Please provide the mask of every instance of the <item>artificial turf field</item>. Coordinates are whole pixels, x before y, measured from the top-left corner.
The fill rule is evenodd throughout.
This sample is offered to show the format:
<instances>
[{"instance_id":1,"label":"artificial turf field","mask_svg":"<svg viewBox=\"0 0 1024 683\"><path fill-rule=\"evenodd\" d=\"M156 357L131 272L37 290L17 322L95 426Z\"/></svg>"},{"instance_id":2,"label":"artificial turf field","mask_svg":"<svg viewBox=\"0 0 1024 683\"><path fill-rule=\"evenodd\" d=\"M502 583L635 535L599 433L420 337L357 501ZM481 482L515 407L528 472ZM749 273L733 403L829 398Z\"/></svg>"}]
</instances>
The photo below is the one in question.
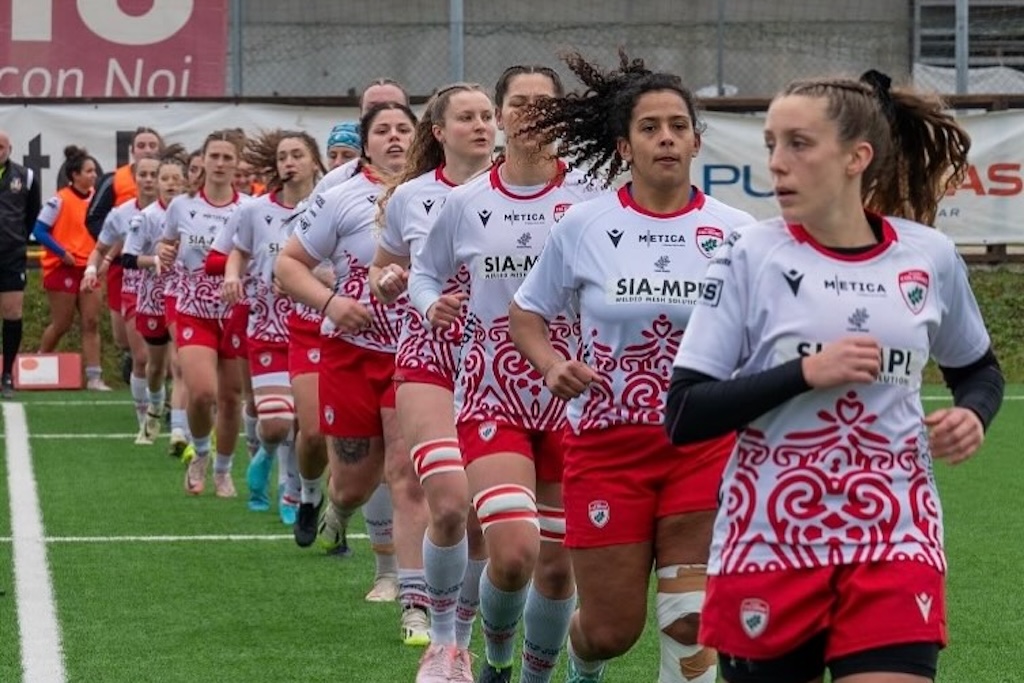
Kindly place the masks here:
<instances>
[{"instance_id":1,"label":"artificial turf field","mask_svg":"<svg viewBox=\"0 0 1024 683\"><path fill-rule=\"evenodd\" d=\"M243 443L233 465L240 498L225 501L213 497L211 484L198 499L182 493L182 465L166 456L166 439L146 448L132 443L136 428L127 391L101 395L73 392L18 395L27 422L30 461L26 460L15 427L22 408L6 406L0 492L0 683L29 681L22 668L26 658L32 667L49 652L38 632L20 635L12 524L25 517L22 509L12 522L11 498L24 500L25 462L30 462L41 512L61 656L42 663L31 683L262 682L412 683L421 650L400 643L397 604L370 604L362 600L373 575L373 561L361 520L351 526L353 557L338 559L296 546L275 513L251 513L245 508ZM979 455L959 468L936 467L946 518L946 536L949 559L948 607L951 647L941 655L939 681L943 683L1013 683L1024 680L1024 591L1021 580L1024 563L1024 466L1019 452L1024 441L1024 386L1008 386L1008 398ZM657 679L657 634L652 619L640 643L610 667L604 681L651 683ZM26 604L21 626L35 629L44 623L49 600ZM927 411L947 404L940 388L930 388ZM473 650L482 655L482 641L476 637ZM564 681L563 664L552 680ZM45 574L32 583L45 586Z\"/></svg>"}]
</instances>

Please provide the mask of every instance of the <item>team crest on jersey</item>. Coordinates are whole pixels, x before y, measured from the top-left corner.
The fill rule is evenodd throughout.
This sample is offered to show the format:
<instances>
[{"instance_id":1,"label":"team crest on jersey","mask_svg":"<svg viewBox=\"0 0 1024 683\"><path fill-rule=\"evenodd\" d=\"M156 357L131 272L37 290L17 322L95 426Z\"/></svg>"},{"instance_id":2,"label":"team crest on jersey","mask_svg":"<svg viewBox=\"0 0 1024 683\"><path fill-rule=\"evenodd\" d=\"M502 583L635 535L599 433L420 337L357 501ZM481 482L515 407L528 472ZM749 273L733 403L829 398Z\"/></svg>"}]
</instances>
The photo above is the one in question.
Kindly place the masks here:
<instances>
[{"instance_id":1,"label":"team crest on jersey","mask_svg":"<svg viewBox=\"0 0 1024 683\"><path fill-rule=\"evenodd\" d=\"M66 289L70 291L72 289L73 283L74 283L72 278L68 277L69 278L65 278L64 284Z\"/></svg>"},{"instance_id":2,"label":"team crest on jersey","mask_svg":"<svg viewBox=\"0 0 1024 683\"><path fill-rule=\"evenodd\" d=\"M481 439L485 441L490 441L497 434L497 424L493 421L486 421L479 424L478 433Z\"/></svg>"},{"instance_id":3,"label":"team crest on jersey","mask_svg":"<svg viewBox=\"0 0 1024 683\"><path fill-rule=\"evenodd\" d=\"M929 289L930 277L928 273L922 270L908 270L900 273L898 277L898 284L905 303L915 315L921 313L926 303Z\"/></svg>"},{"instance_id":4,"label":"team crest on jersey","mask_svg":"<svg viewBox=\"0 0 1024 683\"><path fill-rule=\"evenodd\" d=\"M594 500L589 503L588 508L588 516L592 524L598 528L604 528L610 520L610 504L605 500Z\"/></svg>"},{"instance_id":5,"label":"team crest on jersey","mask_svg":"<svg viewBox=\"0 0 1024 683\"><path fill-rule=\"evenodd\" d=\"M754 598L749 598L742 601L740 608L740 618L742 627L745 633L752 639L756 638L763 634L768 625L769 619L769 604L763 600Z\"/></svg>"},{"instance_id":6,"label":"team crest on jersey","mask_svg":"<svg viewBox=\"0 0 1024 683\"><path fill-rule=\"evenodd\" d=\"M307 357L310 362L315 364L320 362L320 349L309 349L307 352Z\"/></svg>"},{"instance_id":7,"label":"team crest on jersey","mask_svg":"<svg viewBox=\"0 0 1024 683\"><path fill-rule=\"evenodd\" d=\"M259 358L260 365L265 368L270 366L271 362L271 355L268 353L262 353Z\"/></svg>"},{"instance_id":8,"label":"team crest on jersey","mask_svg":"<svg viewBox=\"0 0 1024 683\"><path fill-rule=\"evenodd\" d=\"M194 333L193 328L189 327L185 327L182 331L182 338L187 341L192 339Z\"/></svg>"},{"instance_id":9,"label":"team crest on jersey","mask_svg":"<svg viewBox=\"0 0 1024 683\"><path fill-rule=\"evenodd\" d=\"M333 425L335 418L335 412L331 406L326 406L324 409L324 419L328 425Z\"/></svg>"},{"instance_id":10,"label":"team crest on jersey","mask_svg":"<svg viewBox=\"0 0 1024 683\"><path fill-rule=\"evenodd\" d=\"M572 204L568 203L560 203L556 204L553 210L553 219L555 223L559 222L564 215L566 211L570 208Z\"/></svg>"},{"instance_id":11,"label":"team crest on jersey","mask_svg":"<svg viewBox=\"0 0 1024 683\"><path fill-rule=\"evenodd\" d=\"M724 234L722 230L716 227L710 226L702 226L697 228L695 235L697 247L701 254L707 258L711 258L715 252L724 240Z\"/></svg>"},{"instance_id":12,"label":"team crest on jersey","mask_svg":"<svg viewBox=\"0 0 1024 683\"><path fill-rule=\"evenodd\" d=\"M17 193L22 190L23 186L21 179L16 177L11 180L9 186L9 190L13 193Z\"/></svg>"}]
</instances>

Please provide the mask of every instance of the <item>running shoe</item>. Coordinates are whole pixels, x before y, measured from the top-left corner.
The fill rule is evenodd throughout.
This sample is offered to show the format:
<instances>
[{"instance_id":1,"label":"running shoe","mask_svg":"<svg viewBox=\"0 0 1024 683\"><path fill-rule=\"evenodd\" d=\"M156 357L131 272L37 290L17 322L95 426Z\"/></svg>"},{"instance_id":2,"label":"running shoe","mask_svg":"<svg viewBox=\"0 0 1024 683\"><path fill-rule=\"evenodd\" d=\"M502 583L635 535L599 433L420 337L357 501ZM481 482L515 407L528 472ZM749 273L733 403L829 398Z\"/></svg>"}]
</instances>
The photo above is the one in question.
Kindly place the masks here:
<instances>
[{"instance_id":1,"label":"running shoe","mask_svg":"<svg viewBox=\"0 0 1024 683\"><path fill-rule=\"evenodd\" d=\"M246 480L249 492L248 508L253 511L264 512L270 510L269 485L269 480L273 463L272 459L261 446L250 460L246 474Z\"/></svg>"},{"instance_id":2,"label":"running shoe","mask_svg":"<svg viewBox=\"0 0 1024 683\"><path fill-rule=\"evenodd\" d=\"M451 648L438 644L428 646L420 660L415 683L449 683L452 659Z\"/></svg>"},{"instance_id":3,"label":"running shoe","mask_svg":"<svg viewBox=\"0 0 1024 683\"><path fill-rule=\"evenodd\" d=\"M237 497L237 492L231 476L230 472L220 472L214 474L215 495L220 498L233 498Z\"/></svg>"},{"instance_id":4,"label":"running shoe","mask_svg":"<svg viewBox=\"0 0 1024 683\"><path fill-rule=\"evenodd\" d=\"M295 541L298 546L303 548L311 546L317 539L318 531L318 520L323 503L323 498L319 504L315 506L311 503L301 503L298 509L297 518L293 529L293 533Z\"/></svg>"},{"instance_id":5,"label":"running shoe","mask_svg":"<svg viewBox=\"0 0 1024 683\"><path fill-rule=\"evenodd\" d=\"M576 667L571 657L567 657L568 661L566 683L599 683L602 681L605 668L603 664L598 672L588 674L579 671Z\"/></svg>"},{"instance_id":6,"label":"running shoe","mask_svg":"<svg viewBox=\"0 0 1024 683\"><path fill-rule=\"evenodd\" d=\"M474 683L474 678L472 670L472 653L467 649L452 649L451 656L449 678L449 683Z\"/></svg>"},{"instance_id":7,"label":"running shoe","mask_svg":"<svg viewBox=\"0 0 1024 683\"><path fill-rule=\"evenodd\" d=\"M200 495L205 490L205 482L210 456L204 457L194 457L190 460L186 469L185 480L185 491L191 495Z\"/></svg>"},{"instance_id":8,"label":"running shoe","mask_svg":"<svg viewBox=\"0 0 1024 683\"><path fill-rule=\"evenodd\" d=\"M283 524L287 526L292 526L297 522L298 503L283 493L279 497L279 516Z\"/></svg>"},{"instance_id":9,"label":"running shoe","mask_svg":"<svg viewBox=\"0 0 1024 683\"><path fill-rule=\"evenodd\" d=\"M400 620L404 645L420 647L428 645L430 641L429 628L429 618L425 610L417 607L410 607L403 609Z\"/></svg>"},{"instance_id":10,"label":"running shoe","mask_svg":"<svg viewBox=\"0 0 1024 683\"><path fill-rule=\"evenodd\" d=\"M510 683L511 679L512 670L511 666L500 668L495 667L487 662L482 669L476 683Z\"/></svg>"},{"instance_id":11,"label":"running shoe","mask_svg":"<svg viewBox=\"0 0 1024 683\"><path fill-rule=\"evenodd\" d=\"M394 602L398 596L399 588L397 575L388 573L389 574L381 574L376 576L370 591L365 595L365 600L369 602Z\"/></svg>"}]
</instances>

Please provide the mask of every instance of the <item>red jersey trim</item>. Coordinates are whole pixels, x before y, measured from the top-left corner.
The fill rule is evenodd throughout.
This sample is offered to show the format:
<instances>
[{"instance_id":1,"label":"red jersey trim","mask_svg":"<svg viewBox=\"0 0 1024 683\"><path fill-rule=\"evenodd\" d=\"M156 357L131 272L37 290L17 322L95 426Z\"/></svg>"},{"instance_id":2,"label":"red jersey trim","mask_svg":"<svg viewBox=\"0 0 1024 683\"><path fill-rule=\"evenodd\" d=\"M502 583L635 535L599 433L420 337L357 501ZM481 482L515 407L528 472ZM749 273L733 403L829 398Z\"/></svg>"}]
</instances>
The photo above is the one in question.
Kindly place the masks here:
<instances>
[{"instance_id":1,"label":"red jersey trim","mask_svg":"<svg viewBox=\"0 0 1024 683\"><path fill-rule=\"evenodd\" d=\"M894 243L898 241L897 234L888 221L883 217L876 214L865 212L869 220L873 218L881 223L882 240L871 248L861 253L853 254L839 252L818 242L801 224L787 224L787 228L798 243L807 244L818 252L827 257L835 260L847 262L860 262L869 260L883 253Z\"/></svg>"},{"instance_id":2,"label":"red jersey trim","mask_svg":"<svg viewBox=\"0 0 1024 683\"><path fill-rule=\"evenodd\" d=\"M557 173L542 189L535 193L527 195L520 195L513 192L507 187L501 179L499 171L500 166L504 164L504 161L492 166L490 172L490 181L492 188L513 199L528 201L539 198L563 184L568 168L566 163L561 160L557 160Z\"/></svg>"},{"instance_id":3,"label":"red jersey trim","mask_svg":"<svg viewBox=\"0 0 1024 683\"><path fill-rule=\"evenodd\" d=\"M444 173L445 164L443 163L437 167L435 171L435 180L446 185L450 187L457 187L457 184L449 179Z\"/></svg>"},{"instance_id":4,"label":"red jersey trim","mask_svg":"<svg viewBox=\"0 0 1024 683\"><path fill-rule=\"evenodd\" d=\"M239 201L239 193L233 190L231 199L223 204L215 204L209 199L205 192L205 186L199 190L198 196L205 202L212 207L217 208L223 208Z\"/></svg>"},{"instance_id":5,"label":"red jersey trim","mask_svg":"<svg viewBox=\"0 0 1024 683\"><path fill-rule=\"evenodd\" d=\"M706 198L703 192L695 187L691 186L691 196L689 202L683 207L677 211L668 213L657 213L644 208L636 203L631 192L632 181L621 187L617 192L620 203L624 208L628 208L642 215L660 219L667 219L679 217L693 211L704 208Z\"/></svg>"}]
</instances>

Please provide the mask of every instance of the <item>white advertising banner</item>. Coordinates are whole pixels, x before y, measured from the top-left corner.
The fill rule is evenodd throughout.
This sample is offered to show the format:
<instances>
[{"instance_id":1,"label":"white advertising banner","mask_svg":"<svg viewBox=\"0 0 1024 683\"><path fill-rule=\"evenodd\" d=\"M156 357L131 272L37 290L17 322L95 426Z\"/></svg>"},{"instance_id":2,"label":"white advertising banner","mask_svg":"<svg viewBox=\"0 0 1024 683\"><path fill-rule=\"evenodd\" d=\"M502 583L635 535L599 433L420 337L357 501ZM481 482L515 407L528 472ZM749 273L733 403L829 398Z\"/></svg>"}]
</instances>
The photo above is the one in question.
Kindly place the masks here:
<instances>
[{"instance_id":1,"label":"white advertising banner","mask_svg":"<svg viewBox=\"0 0 1024 683\"><path fill-rule=\"evenodd\" d=\"M250 132L277 127L306 130L323 144L331 127L339 121L357 119L356 109L263 104L185 103L13 105L0 107L0 128L11 136L13 159L40 171L45 194L55 190L65 144L85 146L106 171L127 160L128 141L134 128L144 125L160 131L169 142L180 142L190 149L198 147L207 133L219 128L238 127ZM972 137L971 166L965 183L943 200L936 225L960 244L1003 244L1024 243L1024 177L1020 168L1024 154L1024 112L1011 111L967 116L960 120ZM709 194L763 219L776 213L759 115L704 113L708 126L702 150L693 167L693 182Z\"/></svg>"},{"instance_id":2,"label":"white advertising banner","mask_svg":"<svg viewBox=\"0 0 1024 683\"><path fill-rule=\"evenodd\" d=\"M1024 177L1021 170L1024 157L1024 112L1007 111L966 116L959 120L971 137L970 166L964 183L942 200L936 226L960 244L1003 244L1024 243ZM761 115L709 113L704 113L708 124L702 149L693 169L693 181L707 193L758 218L767 218L777 213L763 138Z\"/></svg>"}]
</instances>

